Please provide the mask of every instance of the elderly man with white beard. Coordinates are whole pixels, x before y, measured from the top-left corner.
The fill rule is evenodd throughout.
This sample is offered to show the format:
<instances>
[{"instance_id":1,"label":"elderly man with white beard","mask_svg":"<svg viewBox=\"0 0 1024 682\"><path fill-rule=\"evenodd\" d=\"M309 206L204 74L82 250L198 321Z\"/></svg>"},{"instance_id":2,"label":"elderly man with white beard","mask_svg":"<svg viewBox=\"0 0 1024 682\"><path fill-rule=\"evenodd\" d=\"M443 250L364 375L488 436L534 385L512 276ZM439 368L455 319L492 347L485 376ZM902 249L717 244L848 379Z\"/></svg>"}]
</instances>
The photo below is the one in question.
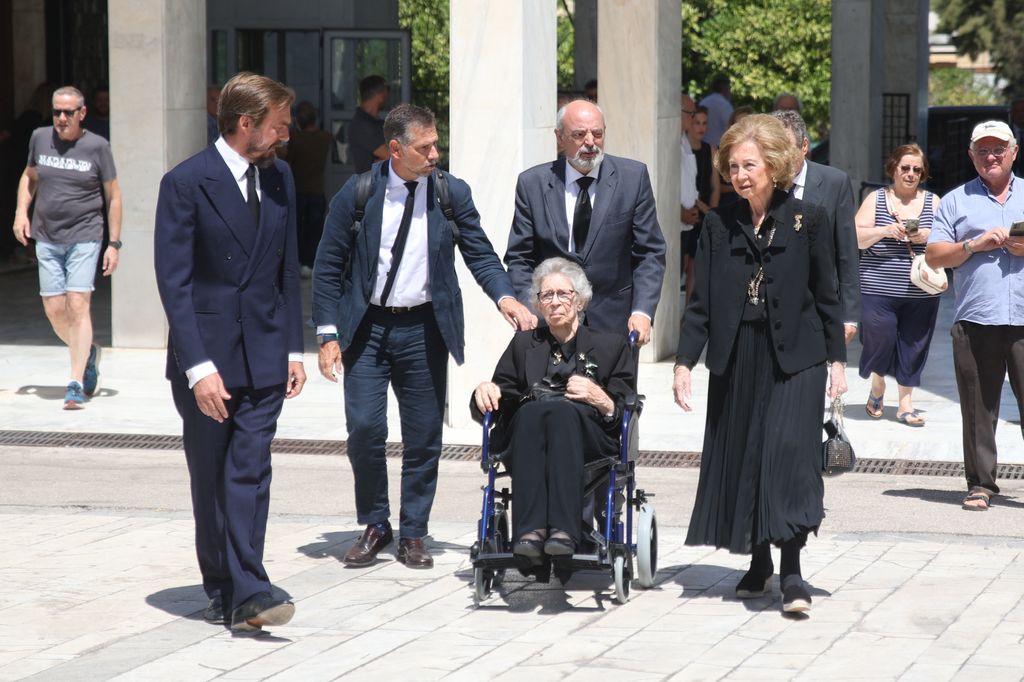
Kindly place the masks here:
<instances>
[{"instance_id":1,"label":"elderly man with white beard","mask_svg":"<svg viewBox=\"0 0 1024 682\"><path fill-rule=\"evenodd\" d=\"M518 297L527 306L532 272L538 264L551 257L562 257L581 264L593 287L593 298L586 312L585 324L593 330L622 334L637 330L640 344L649 342L652 320L658 303L665 268L666 244L657 219L655 202L647 167L638 161L604 154L605 122L601 109L593 102L576 99L558 110L555 135L564 157L521 172L517 182L514 217L504 260Z\"/></svg>"}]
</instances>

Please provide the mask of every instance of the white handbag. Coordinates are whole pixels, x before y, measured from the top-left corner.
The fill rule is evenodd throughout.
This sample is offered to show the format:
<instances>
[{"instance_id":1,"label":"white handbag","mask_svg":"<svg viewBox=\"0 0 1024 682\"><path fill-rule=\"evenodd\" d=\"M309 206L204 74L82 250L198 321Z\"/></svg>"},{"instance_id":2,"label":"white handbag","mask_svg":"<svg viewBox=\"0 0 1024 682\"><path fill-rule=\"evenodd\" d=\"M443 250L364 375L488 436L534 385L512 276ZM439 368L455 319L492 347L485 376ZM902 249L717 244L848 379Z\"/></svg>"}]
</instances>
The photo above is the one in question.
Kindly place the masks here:
<instances>
[{"instance_id":1,"label":"white handbag","mask_svg":"<svg viewBox=\"0 0 1024 682\"><path fill-rule=\"evenodd\" d=\"M913 257L910 273L910 279L913 284L926 293L932 295L944 293L948 288L948 280L944 269L936 269L931 267L926 263L924 254L915 255L908 243L907 247Z\"/></svg>"}]
</instances>

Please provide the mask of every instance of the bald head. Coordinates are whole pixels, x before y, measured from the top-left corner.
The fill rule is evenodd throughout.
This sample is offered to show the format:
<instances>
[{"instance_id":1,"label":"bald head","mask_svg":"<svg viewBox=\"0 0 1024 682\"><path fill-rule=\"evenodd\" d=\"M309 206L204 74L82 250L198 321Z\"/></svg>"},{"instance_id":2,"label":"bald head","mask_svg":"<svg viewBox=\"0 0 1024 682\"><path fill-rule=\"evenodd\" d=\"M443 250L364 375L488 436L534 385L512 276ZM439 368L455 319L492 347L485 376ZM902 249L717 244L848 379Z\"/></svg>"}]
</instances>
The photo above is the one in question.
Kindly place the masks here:
<instances>
[{"instance_id":1,"label":"bald head","mask_svg":"<svg viewBox=\"0 0 1024 682\"><path fill-rule=\"evenodd\" d=\"M560 147L571 165L584 175L597 167L603 157L605 125L603 113L596 103L583 100L573 100L560 109L557 116L555 134Z\"/></svg>"}]
</instances>

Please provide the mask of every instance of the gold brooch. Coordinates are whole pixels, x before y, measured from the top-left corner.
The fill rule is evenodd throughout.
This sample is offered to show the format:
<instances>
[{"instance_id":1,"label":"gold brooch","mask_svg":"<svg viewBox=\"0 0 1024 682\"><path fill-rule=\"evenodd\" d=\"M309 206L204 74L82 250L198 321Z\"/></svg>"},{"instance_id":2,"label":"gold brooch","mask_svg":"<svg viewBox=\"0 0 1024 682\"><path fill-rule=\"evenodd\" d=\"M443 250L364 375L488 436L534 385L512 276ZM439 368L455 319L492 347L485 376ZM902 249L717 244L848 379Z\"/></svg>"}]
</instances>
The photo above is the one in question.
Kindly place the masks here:
<instances>
[{"instance_id":1,"label":"gold brooch","mask_svg":"<svg viewBox=\"0 0 1024 682\"><path fill-rule=\"evenodd\" d=\"M802 228L802 214L797 213L794 217L794 231L799 232Z\"/></svg>"}]
</instances>

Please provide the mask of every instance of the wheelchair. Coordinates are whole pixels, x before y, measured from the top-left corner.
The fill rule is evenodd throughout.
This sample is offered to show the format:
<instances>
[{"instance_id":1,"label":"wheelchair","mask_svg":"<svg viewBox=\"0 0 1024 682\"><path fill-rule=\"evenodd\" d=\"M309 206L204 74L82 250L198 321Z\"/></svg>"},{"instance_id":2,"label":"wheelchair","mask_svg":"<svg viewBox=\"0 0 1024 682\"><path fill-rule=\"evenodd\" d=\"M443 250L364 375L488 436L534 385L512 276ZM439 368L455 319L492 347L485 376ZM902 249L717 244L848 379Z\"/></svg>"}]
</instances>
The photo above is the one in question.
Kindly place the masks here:
<instances>
[{"instance_id":1,"label":"wheelchair","mask_svg":"<svg viewBox=\"0 0 1024 682\"><path fill-rule=\"evenodd\" d=\"M636 487L635 467L638 450L638 420L643 408L644 395L627 396L620 425L619 451L617 456L607 456L584 464L585 475L582 541L574 555L561 557L546 556L540 566L531 566L526 558L511 553L515 538L511 537L510 511L515 512L513 493L507 487L497 488L499 479L511 477L489 450L489 436L494 417L490 412L484 413L481 466L488 479L483 489L482 513L478 526L478 536L470 551L474 580L474 603L478 605L500 586L508 569L515 569L544 583L549 582L552 572L564 583L577 570L610 571L613 580L615 600L622 605L628 601L632 579L643 589L652 588L657 570L657 524L654 506L649 500L655 494ZM589 500L593 500L594 514L585 513ZM629 336L631 346L636 349L636 331Z\"/></svg>"}]
</instances>

